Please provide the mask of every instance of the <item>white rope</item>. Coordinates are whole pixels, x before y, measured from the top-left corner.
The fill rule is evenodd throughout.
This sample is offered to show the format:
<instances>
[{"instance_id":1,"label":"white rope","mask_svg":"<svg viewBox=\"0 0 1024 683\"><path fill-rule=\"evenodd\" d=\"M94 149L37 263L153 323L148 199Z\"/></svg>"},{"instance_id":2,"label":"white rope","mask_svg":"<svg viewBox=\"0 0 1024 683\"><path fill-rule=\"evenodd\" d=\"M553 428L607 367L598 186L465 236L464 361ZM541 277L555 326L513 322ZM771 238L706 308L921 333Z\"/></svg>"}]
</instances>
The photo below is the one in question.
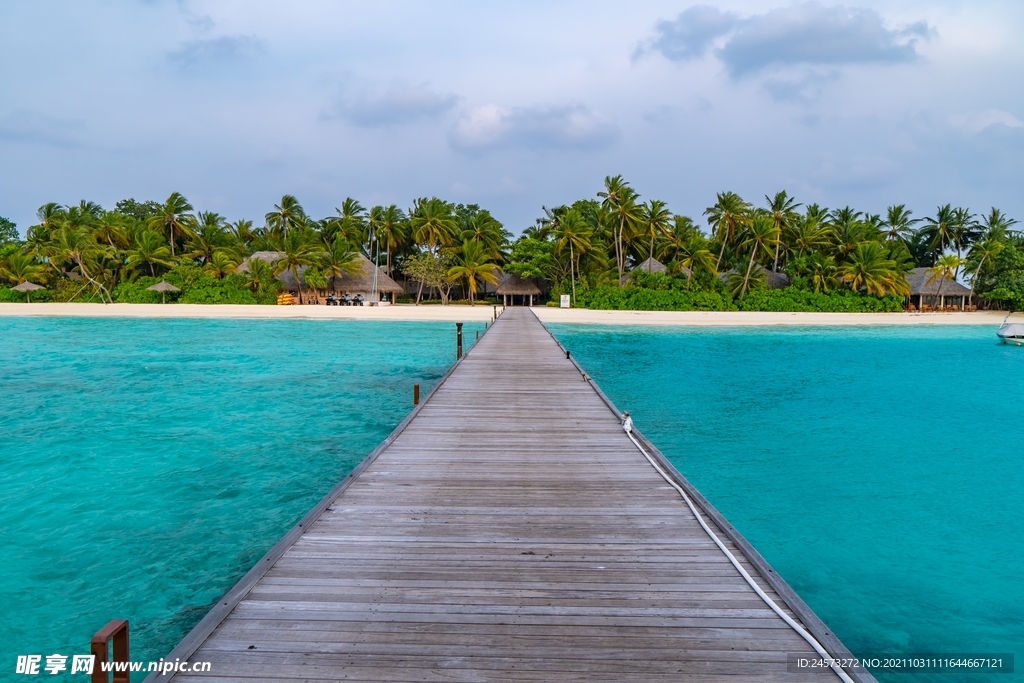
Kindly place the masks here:
<instances>
[{"instance_id":1,"label":"white rope","mask_svg":"<svg viewBox=\"0 0 1024 683\"><path fill-rule=\"evenodd\" d=\"M837 662L814 637L782 610L759 586L731 552L708 526L685 491L671 479L668 475L642 446L632 434L632 420L628 413L624 413L623 428L629 438L661 476L680 494L704 530L726 556L747 582L767 605L812 646L819 655L828 661L833 671L846 683L854 683L847 673L839 666Z\"/></svg>"}]
</instances>

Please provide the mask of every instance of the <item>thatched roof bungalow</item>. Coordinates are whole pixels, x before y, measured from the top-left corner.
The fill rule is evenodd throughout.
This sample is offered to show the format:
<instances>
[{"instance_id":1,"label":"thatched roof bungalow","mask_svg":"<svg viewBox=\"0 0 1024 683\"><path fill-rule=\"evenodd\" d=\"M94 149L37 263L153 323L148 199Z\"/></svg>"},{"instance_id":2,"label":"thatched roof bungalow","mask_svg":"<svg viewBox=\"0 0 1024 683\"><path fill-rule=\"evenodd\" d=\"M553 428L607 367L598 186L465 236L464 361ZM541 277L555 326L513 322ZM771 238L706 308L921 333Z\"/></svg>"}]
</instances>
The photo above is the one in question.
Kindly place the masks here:
<instances>
[{"instance_id":1,"label":"thatched roof bungalow","mask_svg":"<svg viewBox=\"0 0 1024 683\"><path fill-rule=\"evenodd\" d=\"M770 271L758 264L755 264L753 269L765 278L766 286L770 289L782 289L789 286L791 282L789 276L784 273ZM735 268L728 271L719 273L717 278L726 283L731 275L740 273Z\"/></svg>"},{"instance_id":2,"label":"thatched roof bungalow","mask_svg":"<svg viewBox=\"0 0 1024 683\"><path fill-rule=\"evenodd\" d=\"M955 280L948 280L940 276L934 276L928 272L929 268L914 268L907 273L906 278L911 290L910 304L923 311L922 306L930 306L945 307L947 299L958 302L961 308L970 304L971 290Z\"/></svg>"},{"instance_id":3,"label":"thatched roof bungalow","mask_svg":"<svg viewBox=\"0 0 1024 683\"><path fill-rule=\"evenodd\" d=\"M507 273L499 282L496 289L496 293L503 297L503 301L506 306L511 305L515 305L515 297L519 295L521 304L532 306L534 302L534 297L540 295L541 291L537 285L531 281L523 278L519 274L513 273Z\"/></svg>"},{"instance_id":4,"label":"thatched roof bungalow","mask_svg":"<svg viewBox=\"0 0 1024 683\"><path fill-rule=\"evenodd\" d=\"M633 268L630 273L624 273L620 279L620 285L624 286L632 279L633 274L641 272L650 273L668 273L668 267L664 264L654 258L648 258ZM692 272L687 268L683 267L678 267L678 274L688 278Z\"/></svg>"},{"instance_id":5,"label":"thatched roof bungalow","mask_svg":"<svg viewBox=\"0 0 1024 683\"><path fill-rule=\"evenodd\" d=\"M404 288L387 275L382 268L376 266L376 281L374 285L374 264L360 253L356 259L359 264L359 270L353 274L345 274L328 279L328 290L336 293L362 296L366 302L380 301L384 294L394 295L404 293ZM282 252L260 251L245 259L237 268L237 272L247 272L251 259L257 259L272 265L284 256ZM276 276L288 291L297 292L298 287L292 274L288 269ZM303 289L309 288L302 276L307 267L299 267L297 270Z\"/></svg>"},{"instance_id":6,"label":"thatched roof bungalow","mask_svg":"<svg viewBox=\"0 0 1024 683\"><path fill-rule=\"evenodd\" d=\"M667 267L655 258L651 257L639 264L633 271L639 271L651 273L667 273Z\"/></svg>"}]
</instances>

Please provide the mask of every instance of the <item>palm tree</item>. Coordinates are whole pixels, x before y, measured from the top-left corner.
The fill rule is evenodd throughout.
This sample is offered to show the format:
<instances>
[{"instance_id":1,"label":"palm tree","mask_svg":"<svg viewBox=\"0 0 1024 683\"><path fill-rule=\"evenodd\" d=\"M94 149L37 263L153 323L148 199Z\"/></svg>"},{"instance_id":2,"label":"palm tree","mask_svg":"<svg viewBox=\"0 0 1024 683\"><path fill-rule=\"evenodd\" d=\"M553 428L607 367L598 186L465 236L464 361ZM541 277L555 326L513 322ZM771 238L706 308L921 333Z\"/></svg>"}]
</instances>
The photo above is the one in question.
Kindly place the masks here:
<instances>
[{"instance_id":1,"label":"palm tree","mask_svg":"<svg viewBox=\"0 0 1024 683\"><path fill-rule=\"evenodd\" d=\"M999 209L992 207L989 214L983 218L981 224L985 229L985 236L991 236L1001 240L1006 237L1012 226L1018 223L1018 221L1007 216Z\"/></svg>"},{"instance_id":2,"label":"palm tree","mask_svg":"<svg viewBox=\"0 0 1024 683\"><path fill-rule=\"evenodd\" d=\"M636 202L639 196L620 175L605 177L605 190L596 194L602 198L602 207L616 218L617 228L613 222L613 237L620 287L625 266L625 257L623 249L624 236L628 228L632 227L639 218L639 209Z\"/></svg>"},{"instance_id":3,"label":"palm tree","mask_svg":"<svg viewBox=\"0 0 1024 683\"><path fill-rule=\"evenodd\" d=\"M747 268L739 292L739 298L743 299L749 287L751 274L755 261L760 253L771 257L776 235L776 230L774 222L770 214L758 212L752 218L744 233L745 238L740 246L749 250L750 254Z\"/></svg>"},{"instance_id":4,"label":"palm tree","mask_svg":"<svg viewBox=\"0 0 1024 683\"><path fill-rule=\"evenodd\" d=\"M945 251L946 246L952 238L956 216L950 204L937 207L936 216L923 219L926 224L920 232L929 239L929 247L933 254L933 261Z\"/></svg>"},{"instance_id":5,"label":"palm tree","mask_svg":"<svg viewBox=\"0 0 1024 683\"><path fill-rule=\"evenodd\" d=\"M26 282L38 284L43 280L46 269L44 265L38 263L32 255L15 252L7 257L4 261L0 261L0 276L12 282L16 285Z\"/></svg>"},{"instance_id":6,"label":"palm tree","mask_svg":"<svg viewBox=\"0 0 1024 683\"><path fill-rule=\"evenodd\" d=\"M659 242L657 250L658 258L665 262L679 259L681 254L692 237L697 234L698 230L692 219L687 216L679 215L674 215L671 229Z\"/></svg>"},{"instance_id":7,"label":"palm tree","mask_svg":"<svg viewBox=\"0 0 1024 683\"><path fill-rule=\"evenodd\" d=\"M172 253L161 235L151 230L142 230L136 237L132 246L126 253L127 265L131 268L138 268L147 264L152 277L156 275L155 266L161 266L170 268L174 265Z\"/></svg>"},{"instance_id":8,"label":"palm tree","mask_svg":"<svg viewBox=\"0 0 1024 683\"><path fill-rule=\"evenodd\" d=\"M436 256L438 248L451 244L453 236L457 228L452 205L435 197L429 199L421 198L414 201L414 205L409 214L409 222L413 239L418 246L425 248L432 256ZM421 297L424 284L421 279L417 296L417 303Z\"/></svg>"},{"instance_id":9,"label":"palm tree","mask_svg":"<svg viewBox=\"0 0 1024 683\"><path fill-rule=\"evenodd\" d=\"M940 300L940 306L944 307L944 294L941 293L942 285L945 281L953 281L959 269L964 263L964 259L957 255L948 254L940 256L932 267L927 270L929 277L926 284L939 280L938 289Z\"/></svg>"},{"instance_id":10,"label":"palm tree","mask_svg":"<svg viewBox=\"0 0 1024 683\"><path fill-rule=\"evenodd\" d=\"M376 233L378 240L384 243L386 250L386 272L392 276L392 254L405 240L407 236L407 220L403 211L393 204L387 207L375 207L371 211L371 227Z\"/></svg>"},{"instance_id":11,"label":"palm tree","mask_svg":"<svg viewBox=\"0 0 1024 683\"><path fill-rule=\"evenodd\" d=\"M790 244L797 249L797 258L802 257L805 252L812 252L831 243L833 232L831 227L826 220L827 210L821 209L815 205L810 205L804 216L790 226Z\"/></svg>"},{"instance_id":12,"label":"palm tree","mask_svg":"<svg viewBox=\"0 0 1024 683\"><path fill-rule=\"evenodd\" d=\"M129 222L133 220L116 211L108 211L103 213L97 218L93 232L94 238L99 242L105 243L112 249L123 248L129 245Z\"/></svg>"},{"instance_id":13,"label":"palm tree","mask_svg":"<svg viewBox=\"0 0 1024 683\"><path fill-rule=\"evenodd\" d=\"M751 205L734 192L722 192L717 194L715 204L704 211L708 223L712 228L713 237L721 242L721 249L716 262L716 271L720 270L722 260L727 247L742 229L750 224L750 215Z\"/></svg>"},{"instance_id":14,"label":"palm tree","mask_svg":"<svg viewBox=\"0 0 1024 683\"><path fill-rule=\"evenodd\" d=\"M200 212L189 244L191 248L190 255L204 263L209 262L217 249L226 246L229 233L227 232L225 219L216 212Z\"/></svg>"},{"instance_id":15,"label":"palm tree","mask_svg":"<svg viewBox=\"0 0 1024 683\"><path fill-rule=\"evenodd\" d=\"M244 247L253 242L256 237L253 231L253 222L249 220L240 219L228 225L231 234L238 245Z\"/></svg>"},{"instance_id":16,"label":"palm tree","mask_svg":"<svg viewBox=\"0 0 1024 683\"><path fill-rule=\"evenodd\" d=\"M97 278L102 267L97 261L105 254L105 250L97 244L90 231L82 228L75 229L71 224L66 224L57 230L52 245L54 255L56 260L63 263L71 262L77 266L81 274L100 296L102 301L103 294L112 304L112 299L108 290Z\"/></svg>"},{"instance_id":17,"label":"palm tree","mask_svg":"<svg viewBox=\"0 0 1024 683\"><path fill-rule=\"evenodd\" d=\"M410 212L410 225L415 242L434 254L439 247L451 244L453 236L457 228L452 205L435 197L429 199L423 198L415 200L413 208Z\"/></svg>"},{"instance_id":18,"label":"palm tree","mask_svg":"<svg viewBox=\"0 0 1024 683\"><path fill-rule=\"evenodd\" d=\"M836 263L834 257L823 255L817 252L813 252L807 257L805 268L807 273L810 278L816 293L824 292L826 293L832 288L837 287L839 283L835 275L837 271Z\"/></svg>"},{"instance_id":19,"label":"palm tree","mask_svg":"<svg viewBox=\"0 0 1024 683\"><path fill-rule=\"evenodd\" d=\"M772 272L777 273L780 246L782 242L783 235L796 221L799 217L797 210L802 204L796 203L794 198L788 196L787 191L779 191L772 199L765 195L765 199L768 204L768 209L772 216L773 224L776 228L775 249Z\"/></svg>"},{"instance_id":20,"label":"palm tree","mask_svg":"<svg viewBox=\"0 0 1024 683\"><path fill-rule=\"evenodd\" d=\"M992 264L997 256L1001 253L1007 244L993 234L990 227L989 234L973 244L967 258L967 262L974 270L971 280L970 297L973 298L975 287L985 266Z\"/></svg>"},{"instance_id":21,"label":"palm tree","mask_svg":"<svg viewBox=\"0 0 1024 683\"><path fill-rule=\"evenodd\" d=\"M228 275L235 273L239 263L236 255L227 250L218 249L213 252L211 257L204 262L203 267L204 272L214 276L217 279L222 279Z\"/></svg>"},{"instance_id":22,"label":"palm tree","mask_svg":"<svg viewBox=\"0 0 1024 683\"><path fill-rule=\"evenodd\" d=\"M488 252L496 259L501 257L501 245L507 238L507 233L500 222L496 219L486 210L478 210L465 217L462 222L460 236L462 240L473 240L481 243Z\"/></svg>"},{"instance_id":23,"label":"palm tree","mask_svg":"<svg viewBox=\"0 0 1024 683\"><path fill-rule=\"evenodd\" d=\"M980 236L979 226L974 215L970 213L969 209L958 207L953 211L952 238L952 243L955 247L957 252L957 256L962 256L964 250L969 249L970 245Z\"/></svg>"},{"instance_id":24,"label":"palm tree","mask_svg":"<svg viewBox=\"0 0 1024 683\"><path fill-rule=\"evenodd\" d=\"M299 276L299 268L317 264L321 261L324 251L319 239L312 231L305 227L301 228L296 227L287 231L282 242L282 255L274 265L274 274L278 275L286 270L290 272L296 284L298 292L299 303L302 304L302 282Z\"/></svg>"},{"instance_id":25,"label":"palm tree","mask_svg":"<svg viewBox=\"0 0 1024 683\"><path fill-rule=\"evenodd\" d=\"M334 278L346 274L354 274L360 272L362 268L358 253L341 234L338 234L332 243L328 245L319 264L329 284L333 285Z\"/></svg>"},{"instance_id":26,"label":"palm tree","mask_svg":"<svg viewBox=\"0 0 1024 683\"><path fill-rule=\"evenodd\" d=\"M274 211L267 213L265 219L267 229L273 239L279 241L285 238L288 233L295 229L305 228L309 220L303 208L294 195L283 195L280 204L274 205Z\"/></svg>"},{"instance_id":27,"label":"palm tree","mask_svg":"<svg viewBox=\"0 0 1024 683\"><path fill-rule=\"evenodd\" d=\"M688 287L694 275L701 273L706 273L713 276L717 275L715 257L707 247L707 241L702 235L694 233L687 240L677 256L678 264L689 271L688 280Z\"/></svg>"},{"instance_id":28,"label":"palm tree","mask_svg":"<svg viewBox=\"0 0 1024 683\"><path fill-rule=\"evenodd\" d=\"M148 225L159 230L166 230L168 234L168 239L170 246L171 256L174 257L176 235L191 236L194 219L191 214L193 207L179 192L173 192L164 204L158 205L156 214L149 219Z\"/></svg>"},{"instance_id":29,"label":"palm tree","mask_svg":"<svg viewBox=\"0 0 1024 683\"><path fill-rule=\"evenodd\" d=\"M872 241L857 244L845 263L839 267L838 271L842 280L848 283L855 292L863 290L869 295L883 296L890 292L905 295L909 294L909 287L903 275L898 269L896 262L888 258L883 243Z\"/></svg>"},{"instance_id":30,"label":"palm tree","mask_svg":"<svg viewBox=\"0 0 1024 683\"><path fill-rule=\"evenodd\" d=\"M336 233L341 235L351 244L365 248L366 253L371 256L368 245L369 237L366 210L356 199L348 197L335 210L338 215L334 220L334 229Z\"/></svg>"},{"instance_id":31,"label":"palm tree","mask_svg":"<svg viewBox=\"0 0 1024 683\"><path fill-rule=\"evenodd\" d=\"M650 237L649 259L654 260L654 247L656 239L670 234L672 217L671 213L667 208L666 202L659 200L650 200L647 204L641 205L640 216L638 221L644 235Z\"/></svg>"},{"instance_id":32,"label":"palm tree","mask_svg":"<svg viewBox=\"0 0 1024 683\"><path fill-rule=\"evenodd\" d=\"M570 275L572 291L572 302L576 303L576 275L578 271L578 258L591 249L591 237L593 231L577 210L569 208L559 217L556 234L556 250L563 251L567 246L570 253Z\"/></svg>"},{"instance_id":33,"label":"palm tree","mask_svg":"<svg viewBox=\"0 0 1024 683\"><path fill-rule=\"evenodd\" d=\"M886 219L882 222L882 226L887 229L886 236L887 240L893 242L897 241L908 242L912 238L914 231L912 226L922 219L911 219L912 211L906 209L904 204L888 206L886 213Z\"/></svg>"},{"instance_id":34,"label":"palm tree","mask_svg":"<svg viewBox=\"0 0 1024 683\"><path fill-rule=\"evenodd\" d=\"M476 241L468 240L462 243L461 249L457 252L455 265L451 266L448 271L448 278L451 283L464 279L467 283L470 305L474 305L477 288L477 279L493 284L497 284L497 276L498 266L491 261L483 245Z\"/></svg>"},{"instance_id":35,"label":"palm tree","mask_svg":"<svg viewBox=\"0 0 1024 683\"><path fill-rule=\"evenodd\" d=\"M854 252L858 245L872 241L874 237L871 224L863 219L864 214L847 206L841 209L834 210L830 215L830 222L832 230L832 235L835 241L835 249L839 258L844 259Z\"/></svg>"},{"instance_id":36,"label":"palm tree","mask_svg":"<svg viewBox=\"0 0 1024 683\"><path fill-rule=\"evenodd\" d=\"M271 282L274 275L271 265L260 259L250 259L248 265L248 269L245 273L245 282L247 287L256 295L266 283Z\"/></svg>"},{"instance_id":37,"label":"palm tree","mask_svg":"<svg viewBox=\"0 0 1024 683\"><path fill-rule=\"evenodd\" d=\"M60 220L66 213L66 208L55 202L50 202L40 207L37 211L37 216L40 221L39 225L48 231L52 231L58 227Z\"/></svg>"}]
</instances>

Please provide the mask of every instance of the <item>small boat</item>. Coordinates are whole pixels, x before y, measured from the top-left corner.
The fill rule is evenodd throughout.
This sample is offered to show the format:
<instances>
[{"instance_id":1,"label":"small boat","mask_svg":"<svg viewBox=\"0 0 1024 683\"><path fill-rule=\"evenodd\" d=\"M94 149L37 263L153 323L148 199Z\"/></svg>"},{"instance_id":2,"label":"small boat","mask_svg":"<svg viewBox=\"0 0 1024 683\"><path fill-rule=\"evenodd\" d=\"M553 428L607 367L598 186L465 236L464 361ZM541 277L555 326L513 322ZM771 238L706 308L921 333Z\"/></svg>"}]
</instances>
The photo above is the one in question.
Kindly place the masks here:
<instances>
[{"instance_id":1,"label":"small boat","mask_svg":"<svg viewBox=\"0 0 1024 683\"><path fill-rule=\"evenodd\" d=\"M1024 323L1017 322L1013 323L1008 322L1010 317L1014 313L1012 312L1005 317L996 335L1001 338L1004 344L1013 344L1017 346L1024 346Z\"/></svg>"}]
</instances>

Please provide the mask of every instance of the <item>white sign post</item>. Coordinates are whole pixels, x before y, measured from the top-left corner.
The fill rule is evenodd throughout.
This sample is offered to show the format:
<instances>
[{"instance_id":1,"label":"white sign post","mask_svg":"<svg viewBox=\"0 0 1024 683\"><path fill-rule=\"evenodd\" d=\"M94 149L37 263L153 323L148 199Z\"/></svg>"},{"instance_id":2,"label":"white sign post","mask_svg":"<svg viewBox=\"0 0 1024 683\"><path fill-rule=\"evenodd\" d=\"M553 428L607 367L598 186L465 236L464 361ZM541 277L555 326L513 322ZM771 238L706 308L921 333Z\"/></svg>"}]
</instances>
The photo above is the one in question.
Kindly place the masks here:
<instances>
[{"instance_id":1,"label":"white sign post","mask_svg":"<svg viewBox=\"0 0 1024 683\"><path fill-rule=\"evenodd\" d=\"M570 308L570 295L566 294L562 294L560 297L560 308Z\"/></svg>"}]
</instances>

